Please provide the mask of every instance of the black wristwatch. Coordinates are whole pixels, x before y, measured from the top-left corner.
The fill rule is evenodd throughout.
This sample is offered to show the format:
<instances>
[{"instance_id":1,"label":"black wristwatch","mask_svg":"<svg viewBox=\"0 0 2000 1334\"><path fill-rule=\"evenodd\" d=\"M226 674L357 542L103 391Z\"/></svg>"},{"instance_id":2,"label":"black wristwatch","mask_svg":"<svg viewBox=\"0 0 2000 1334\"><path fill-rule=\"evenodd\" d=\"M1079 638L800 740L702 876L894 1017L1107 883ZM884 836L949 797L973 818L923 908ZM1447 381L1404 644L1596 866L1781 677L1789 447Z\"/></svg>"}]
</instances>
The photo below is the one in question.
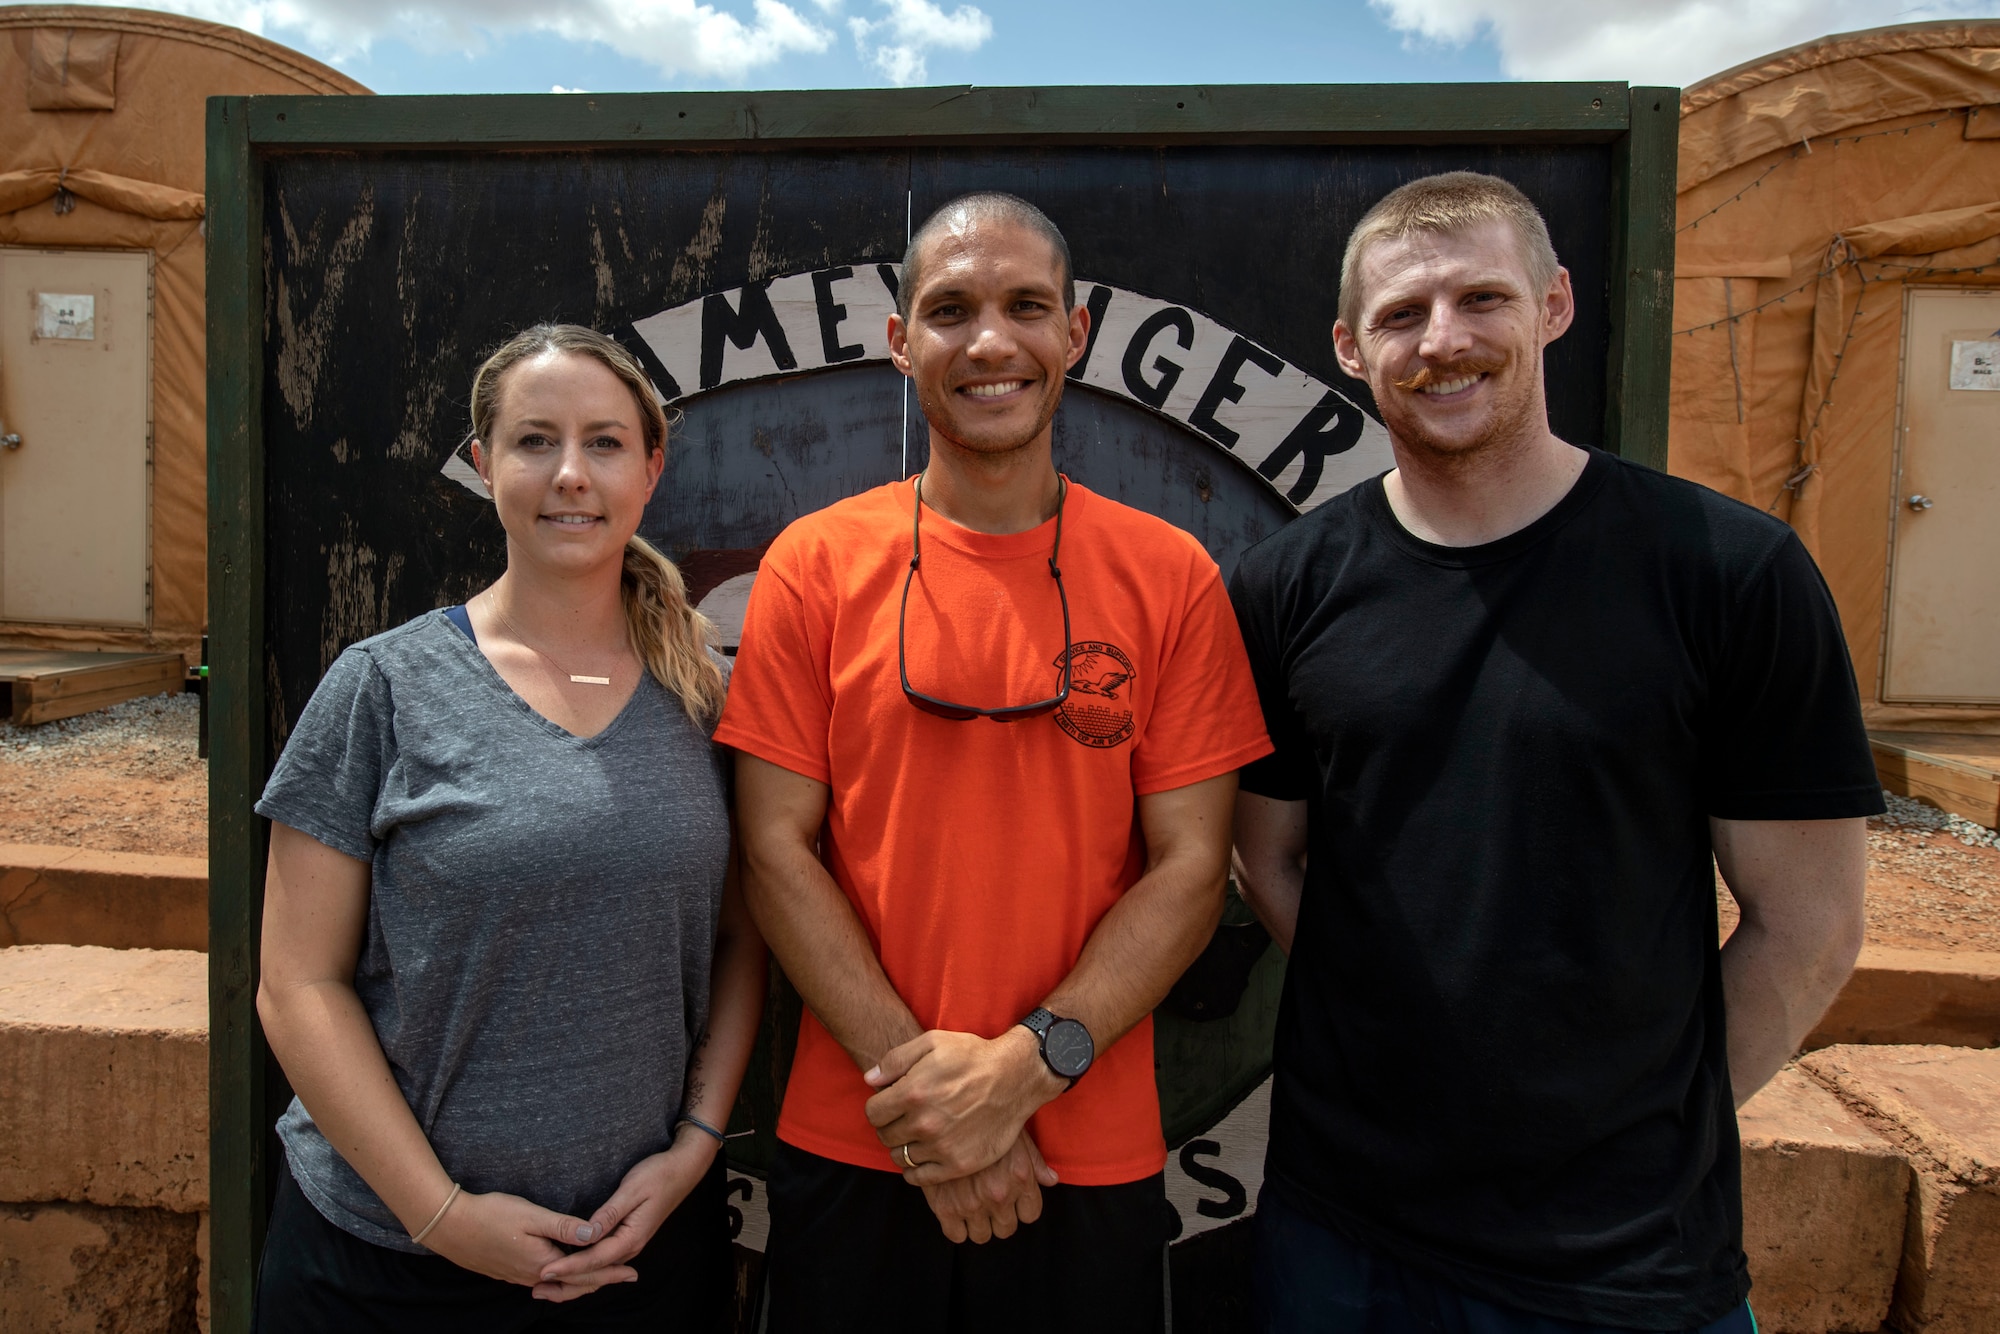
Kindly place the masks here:
<instances>
[{"instance_id":1,"label":"black wristwatch","mask_svg":"<svg viewBox=\"0 0 2000 1334\"><path fill-rule=\"evenodd\" d=\"M1085 1025L1074 1019L1058 1017L1045 1008L1038 1008L1018 1022L1037 1036L1041 1056L1052 1072L1068 1081L1072 1087L1094 1062L1094 1042Z\"/></svg>"}]
</instances>

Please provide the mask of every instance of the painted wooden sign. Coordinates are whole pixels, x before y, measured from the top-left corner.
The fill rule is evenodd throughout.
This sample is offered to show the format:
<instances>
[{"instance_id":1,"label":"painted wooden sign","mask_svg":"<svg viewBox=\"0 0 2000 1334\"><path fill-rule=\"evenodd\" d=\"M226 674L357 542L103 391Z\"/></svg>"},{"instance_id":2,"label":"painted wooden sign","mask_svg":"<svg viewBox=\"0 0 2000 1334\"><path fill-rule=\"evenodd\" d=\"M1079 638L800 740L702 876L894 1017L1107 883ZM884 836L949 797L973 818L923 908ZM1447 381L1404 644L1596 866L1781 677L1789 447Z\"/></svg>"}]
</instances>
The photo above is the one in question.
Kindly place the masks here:
<instances>
[{"instance_id":1,"label":"painted wooden sign","mask_svg":"<svg viewBox=\"0 0 2000 1334\"><path fill-rule=\"evenodd\" d=\"M1671 254L1673 98L1614 85L1527 85L1486 88L989 89L541 98L216 98L208 146L210 572L216 729L211 798L214 1305L218 1332L246 1329L257 1239L275 1170L267 1128L285 1090L264 1056L252 1008L263 835L250 804L314 686L345 646L476 592L504 569L504 535L462 455L471 374L487 350L529 323L566 320L610 331L641 355L677 415L665 474L640 529L680 564L695 599L730 630L768 544L794 518L924 466L929 433L908 385L886 360L886 324L911 223L971 189L1005 189L1038 204L1068 237L1093 335L1053 424L1057 465L1077 481L1184 527L1229 574L1243 550L1391 463L1371 396L1339 370L1331 345L1341 253L1360 214L1395 185L1438 170L1475 169L1508 177L1542 208L1577 295L1577 319L1545 365L1552 426L1565 439L1664 453L1664 330ZM1157 1016L1156 1039L1177 1241L1173 1270L1177 1324L1239 1328L1245 1235L1259 1182L1269 1056L1284 962L1240 912ZM798 1003L778 989L730 1144L744 1255L754 1255L761 1186Z\"/></svg>"}]
</instances>

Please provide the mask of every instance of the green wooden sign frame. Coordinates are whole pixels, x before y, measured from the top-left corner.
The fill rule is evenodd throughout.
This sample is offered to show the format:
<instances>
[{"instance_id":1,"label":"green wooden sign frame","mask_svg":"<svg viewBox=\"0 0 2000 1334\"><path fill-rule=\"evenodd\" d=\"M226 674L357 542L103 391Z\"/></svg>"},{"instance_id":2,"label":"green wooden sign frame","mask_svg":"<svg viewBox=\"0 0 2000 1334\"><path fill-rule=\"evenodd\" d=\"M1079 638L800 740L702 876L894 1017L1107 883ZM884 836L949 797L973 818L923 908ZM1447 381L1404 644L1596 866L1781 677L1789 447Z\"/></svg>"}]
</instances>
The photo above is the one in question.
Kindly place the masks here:
<instances>
[{"instance_id":1,"label":"green wooden sign frame","mask_svg":"<svg viewBox=\"0 0 2000 1334\"><path fill-rule=\"evenodd\" d=\"M210 864L210 1288L214 1334L247 1334L267 1196L266 1050L254 1011L267 829L251 808L267 775L265 649L263 162L277 154L428 149L482 152L654 145L664 151L817 147L1249 144L1610 144L1613 150L1611 341L1607 370L1605 446L1659 468L1666 459L1679 90L1612 83L996 88L542 96L220 97L209 99L207 127L208 577L211 657Z\"/></svg>"}]
</instances>

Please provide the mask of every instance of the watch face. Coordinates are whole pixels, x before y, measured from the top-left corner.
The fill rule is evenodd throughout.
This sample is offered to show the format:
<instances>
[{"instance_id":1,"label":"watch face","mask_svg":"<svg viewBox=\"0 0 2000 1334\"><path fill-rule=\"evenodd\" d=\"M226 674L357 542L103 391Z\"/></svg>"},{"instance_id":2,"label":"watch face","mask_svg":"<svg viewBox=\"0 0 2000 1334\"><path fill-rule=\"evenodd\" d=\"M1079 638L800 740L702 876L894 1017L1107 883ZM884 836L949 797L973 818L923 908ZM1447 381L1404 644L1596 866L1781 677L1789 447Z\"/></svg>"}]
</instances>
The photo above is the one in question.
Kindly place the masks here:
<instances>
[{"instance_id":1,"label":"watch face","mask_svg":"<svg viewBox=\"0 0 2000 1334\"><path fill-rule=\"evenodd\" d=\"M1044 1046L1047 1062L1054 1071L1067 1078L1078 1078L1089 1068L1094 1057L1094 1044L1086 1027L1078 1021L1063 1018L1047 1030Z\"/></svg>"}]
</instances>

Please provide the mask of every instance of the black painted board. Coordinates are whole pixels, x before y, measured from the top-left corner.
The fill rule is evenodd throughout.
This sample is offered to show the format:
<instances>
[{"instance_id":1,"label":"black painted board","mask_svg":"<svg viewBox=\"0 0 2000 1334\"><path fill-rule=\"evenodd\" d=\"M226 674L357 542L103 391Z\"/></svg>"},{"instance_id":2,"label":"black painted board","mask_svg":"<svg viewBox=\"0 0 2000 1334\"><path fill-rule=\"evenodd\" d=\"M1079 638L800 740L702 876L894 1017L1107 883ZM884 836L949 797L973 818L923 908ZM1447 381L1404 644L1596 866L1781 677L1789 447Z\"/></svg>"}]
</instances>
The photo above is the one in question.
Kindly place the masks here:
<instances>
[{"instance_id":1,"label":"black painted board","mask_svg":"<svg viewBox=\"0 0 2000 1334\"><path fill-rule=\"evenodd\" d=\"M642 532L682 561L697 598L721 577L753 571L761 549L793 518L890 480L922 467L927 457L927 428L910 394L909 450L900 450L905 381L892 367L876 363L783 380L734 385L697 397L684 409L662 480L642 524ZM1054 426L1056 465L1074 481L1164 517L1200 539L1228 575L1241 551L1290 520L1290 508L1242 462L1136 405L1084 386L1070 385Z\"/></svg>"},{"instance_id":2,"label":"black painted board","mask_svg":"<svg viewBox=\"0 0 2000 1334\"><path fill-rule=\"evenodd\" d=\"M1611 149L1570 147L930 148L869 152L664 153L632 150L523 154L280 155L265 163L264 385L269 743L274 754L323 672L347 644L474 593L503 568L504 540L487 502L439 470L466 434L470 375L484 351L534 320L569 320L611 329L744 282L854 261L900 259L907 222L968 188L1008 188L1041 204L1067 232L1080 276L1184 304L1230 326L1369 406L1366 388L1341 375L1330 347L1340 259L1350 226L1376 197L1409 178L1462 166L1512 177L1543 207L1577 281L1579 320L1550 356L1551 407L1558 429L1579 441L1603 438ZM791 519L924 465L926 428L900 376L880 363L729 385L682 403L666 472L642 530L683 563L696 599L725 579L752 571L763 548ZM1185 428L1127 401L1073 384L1056 425L1057 462L1079 482L1156 513L1195 534L1223 568L1291 517L1290 507L1244 463ZM1269 1055L1233 1027L1162 1018L1163 1050L1195 1054L1222 1041L1243 1069L1162 1072L1163 1112L1176 1141L1200 1130L1256 1080ZM768 1107L751 1150L769 1146ZM758 1059L782 1066L788 1041Z\"/></svg>"},{"instance_id":3,"label":"black painted board","mask_svg":"<svg viewBox=\"0 0 2000 1334\"><path fill-rule=\"evenodd\" d=\"M1577 282L1579 320L1550 356L1551 414L1563 435L1649 456L1664 435L1663 274L1671 274L1671 125L1634 123L1672 90L1517 84L1430 86L935 89L569 97L215 99L210 119L210 584L217 657L212 984L217 1330L246 1329L271 1113L284 1082L264 1061L251 1006L263 839L248 803L322 670L346 643L473 592L500 571L504 545L488 504L438 471L465 431L465 392L481 351L533 319L570 319L609 328L747 282L902 253L904 218L962 188L1008 187L1039 201L1068 229L1081 276L1186 305L1365 402L1333 365L1328 341L1339 252L1359 211L1402 179L1467 166L1512 177L1541 205ZM923 464L925 426L891 371L863 366L732 386L685 402L669 474L645 525L702 588L747 568L776 528L827 499ZM1244 546L1289 519L1289 508L1236 457L1144 408L1073 385L1055 432L1058 462L1076 478L1188 527L1227 569ZM1223 1042L1242 1067L1213 1082L1162 1078L1163 1102L1184 1155L1268 1058L1231 1025L1269 1028L1263 963L1228 1021L1160 1013L1162 1052ZM1174 1296L1196 1322L1228 1329L1240 1321L1241 1223L1178 1247ZM789 1054L766 1040L746 1084L746 1103L771 1104ZM790 1031L797 999L774 982L775 1029Z\"/></svg>"},{"instance_id":4,"label":"black painted board","mask_svg":"<svg viewBox=\"0 0 2000 1334\"><path fill-rule=\"evenodd\" d=\"M280 744L320 676L344 645L474 592L501 570L504 544L488 504L438 471L466 433L469 379L482 353L519 326L547 318L611 327L747 281L856 260L900 258L906 218L975 185L1013 189L1042 204L1068 233L1080 275L1195 306L1367 404L1366 389L1340 375L1329 346L1339 260L1348 230L1372 199L1412 176L1463 166L1515 178L1548 214L1558 247L1576 275L1578 322L1550 352L1551 417L1568 439L1603 438L1610 149L1600 145L1517 147L1237 147L775 151L747 154L640 151L279 155L265 162L265 428L270 739ZM824 499L825 487L783 491L753 433L701 437L699 416L722 415L725 397L857 374L849 370L725 391L687 404L686 443L647 530L673 552L753 549ZM835 431L833 446L810 447L792 414L823 387L758 408L767 446L792 449L794 464L846 487L893 478L878 427ZM1082 479L1117 475L1071 445L1134 411L1106 402L1086 433L1074 402L1059 439ZM1230 460L1172 424L1150 420L1123 433L1161 456L1208 451L1225 474ZM1244 513L1221 522L1231 537L1208 545L1225 564L1268 523ZM710 504L695 504L680 479L699 447L716 470ZM911 466L921 466L921 421L912 410ZM1199 492L1199 477L1190 474L1160 491Z\"/></svg>"},{"instance_id":5,"label":"black painted board","mask_svg":"<svg viewBox=\"0 0 2000 1334\"><path fill-rule=\"evenodd\" d=\"M1036 202L1063 229L1079 276L1189 305L1248 336L1374 411L1368 388L1342 374L1331 348L1341 261L1349 231L1369 207L1397 185L1441 171L1467 169L1500 175L1517 184L1544 213L1559 256L1570 269L1578 300L1577 321L1548 352L1551 426L1567 440L1596 444L1604 440L1603 362L1611 339L1607 300L1612 150L1598 145L1531 146L1183 147L1146 150L1095 147L1026 151L916 150L909 171L913 213L919 220L957 195L979 189L1003 189Z\"/></svg>"}]
</instances>

